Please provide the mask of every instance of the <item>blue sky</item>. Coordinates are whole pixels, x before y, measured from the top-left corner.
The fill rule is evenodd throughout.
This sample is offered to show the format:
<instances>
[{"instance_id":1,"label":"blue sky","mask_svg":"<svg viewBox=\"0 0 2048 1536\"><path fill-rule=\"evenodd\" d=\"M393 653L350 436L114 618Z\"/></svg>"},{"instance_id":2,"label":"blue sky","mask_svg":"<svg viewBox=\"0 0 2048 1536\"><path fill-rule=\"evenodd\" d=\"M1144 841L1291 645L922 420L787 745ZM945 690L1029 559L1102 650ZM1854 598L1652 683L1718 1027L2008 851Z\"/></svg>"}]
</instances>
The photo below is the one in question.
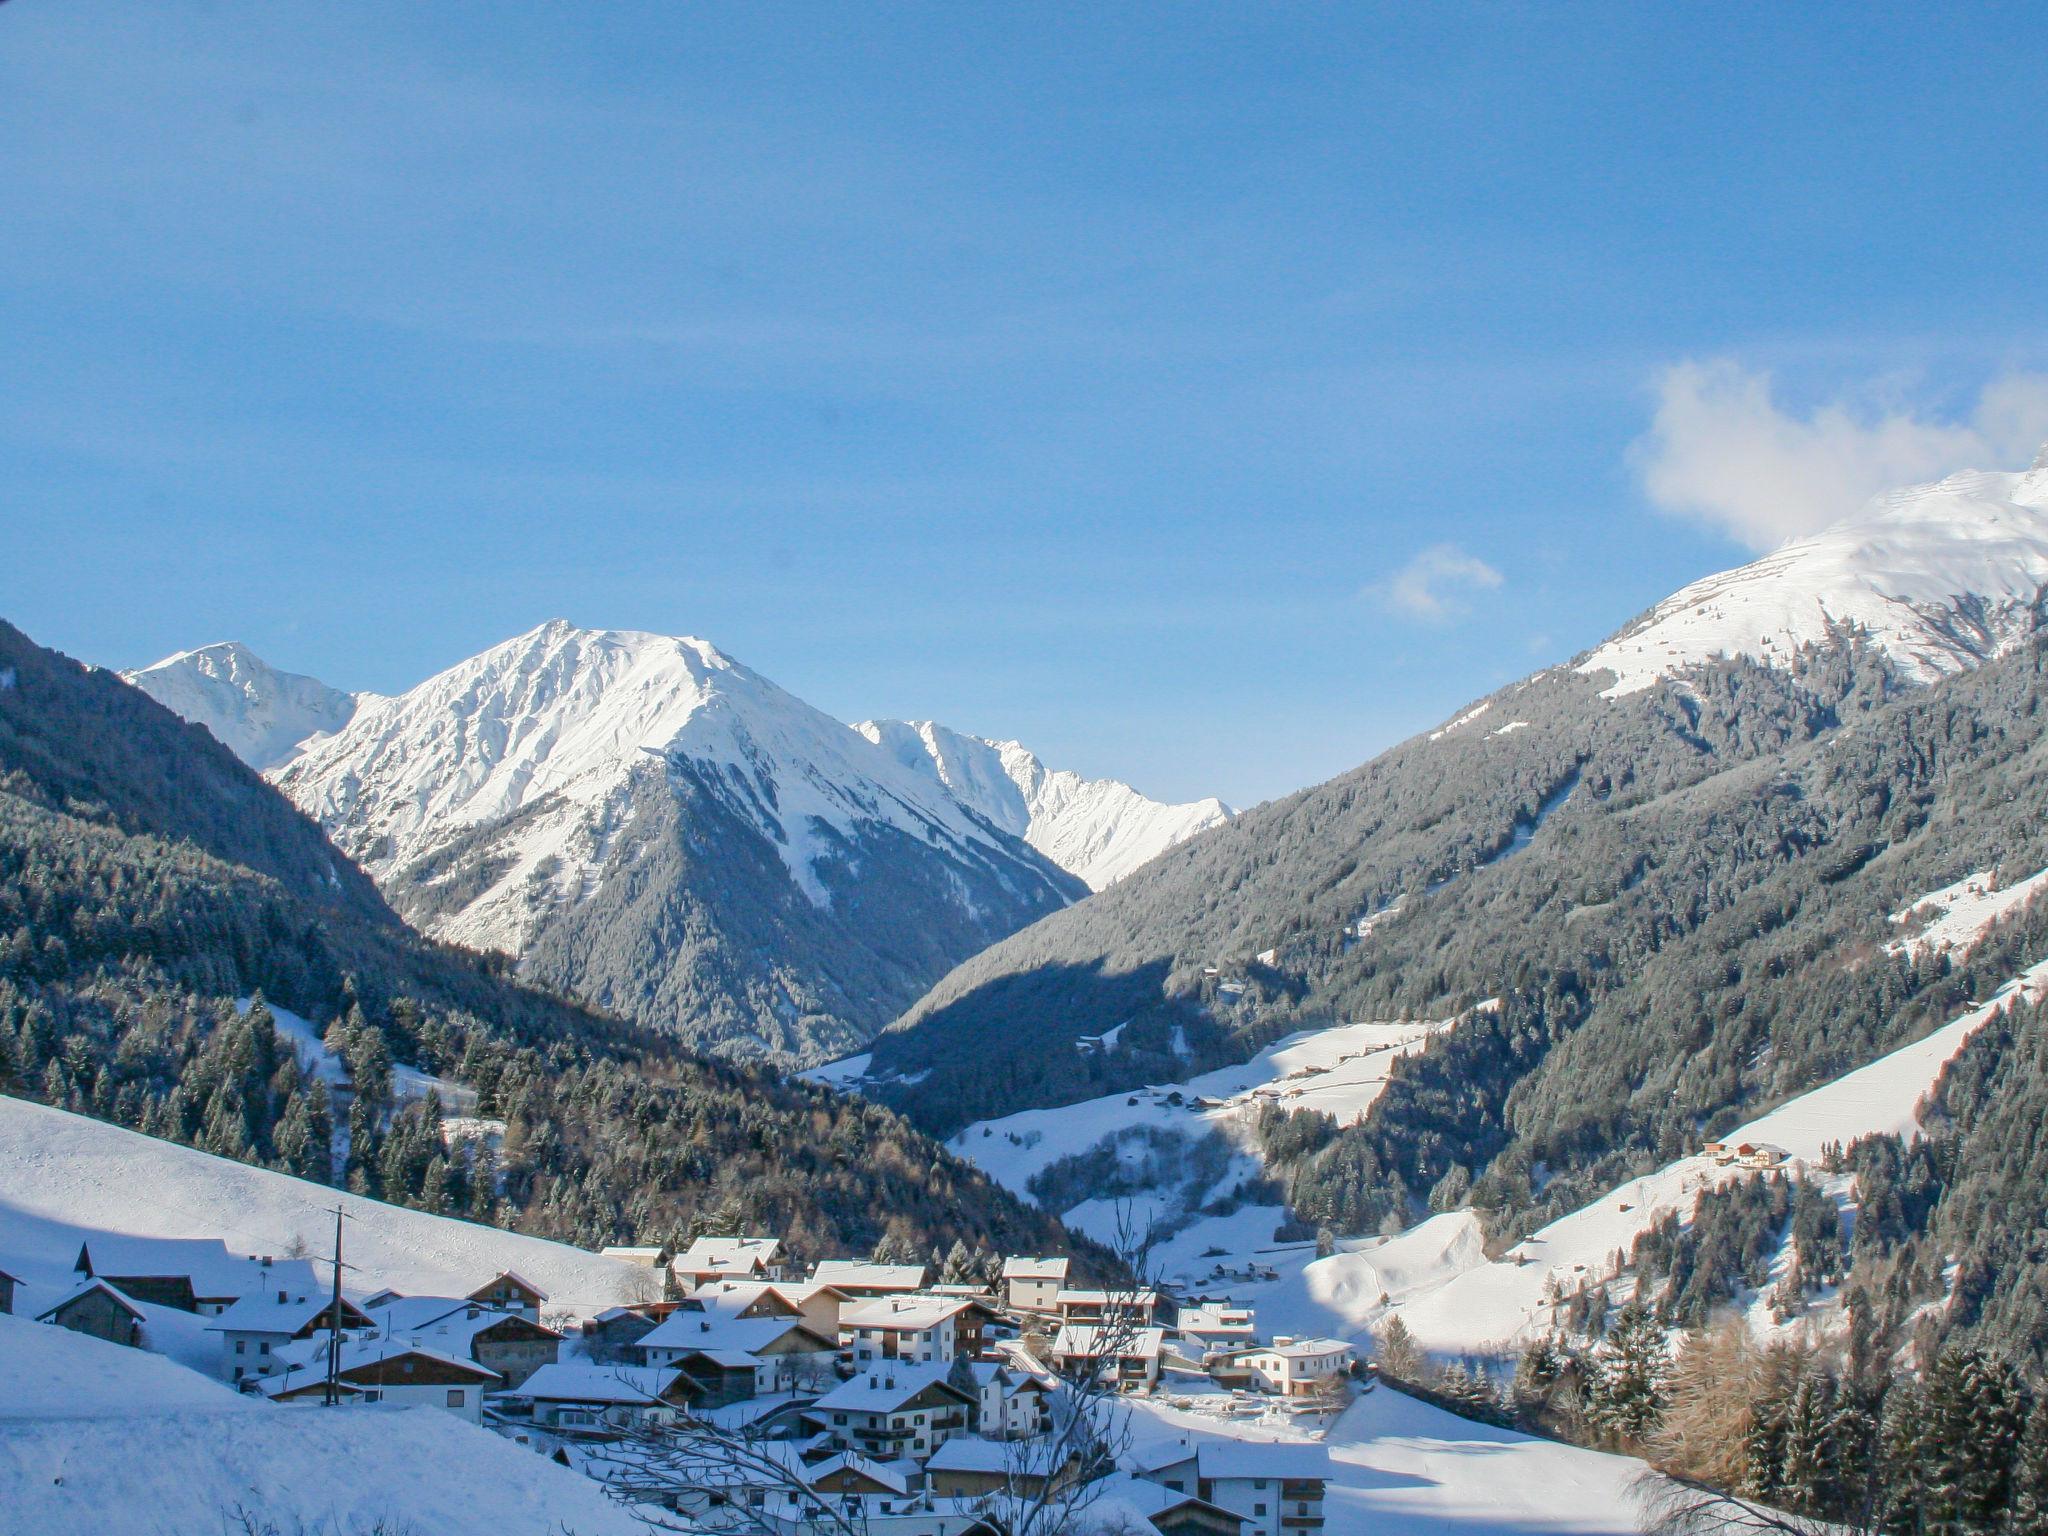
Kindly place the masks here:
<instances>
[{"instance_id":1,"label":"blue sky","mask_svg":"<svg viewBox=\"0 0 2048 1536\"><path fill-rule=\"evenodd\" d=\"M1831 516L1886 475L2012 452L2048 431L2048 285L2040 280L2040 8L1257 6L146 5L19 0L0 9L0 615L81 658L121 666L222 637L340 685L391 691L544 618L701 634L835 714L932 716L1161 795L1257 800L1336 773L1484 691L1591 643L1682 582Z\"/></svg>"}]
</instances>

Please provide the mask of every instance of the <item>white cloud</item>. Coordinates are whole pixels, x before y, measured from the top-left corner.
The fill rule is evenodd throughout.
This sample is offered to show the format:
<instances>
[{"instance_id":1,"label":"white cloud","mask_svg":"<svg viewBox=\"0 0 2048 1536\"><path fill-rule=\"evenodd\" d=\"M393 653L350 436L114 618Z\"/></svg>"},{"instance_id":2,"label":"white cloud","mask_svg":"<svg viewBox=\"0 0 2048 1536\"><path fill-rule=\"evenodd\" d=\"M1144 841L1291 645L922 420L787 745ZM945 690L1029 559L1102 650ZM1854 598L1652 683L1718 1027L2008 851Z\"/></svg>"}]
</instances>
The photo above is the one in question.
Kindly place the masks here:
<instances>
[{"instance_id":1,"label":"white cloud","mask_svg":"<svg viewBox=\"0 0 2048 1536\"><path fill-rule=\"evenodd\" d=\"M1497 569L1453 544L1443 543L1422 550L1378 589L1389 602L1407 613L1431 620L1445 620L1466 611L1456 595L1464 591L1497 589L1503 585L1503 577Z\"/></svg>"},{"instance_id":2,"label":"white cloud","mask_svg":"<svg viewBox=\"0 0 2048 1536\"><path fill-rule=\"evenodd\" d=\"M2025 466L2048 435L2048 375L2014 373L1988 383L1967 418L1946 421L1908 409L1864 406L1838 399L1802 419L1776 405L1769 375L1720 360L1678 364L1659 379L1657 414L1634 452L1646 491L1658 509L1704 522L1757 549L1769 549L1846 517L1881 490L1935 479L1964 468L2004 469Z\"/></svg>"}]
</instances>

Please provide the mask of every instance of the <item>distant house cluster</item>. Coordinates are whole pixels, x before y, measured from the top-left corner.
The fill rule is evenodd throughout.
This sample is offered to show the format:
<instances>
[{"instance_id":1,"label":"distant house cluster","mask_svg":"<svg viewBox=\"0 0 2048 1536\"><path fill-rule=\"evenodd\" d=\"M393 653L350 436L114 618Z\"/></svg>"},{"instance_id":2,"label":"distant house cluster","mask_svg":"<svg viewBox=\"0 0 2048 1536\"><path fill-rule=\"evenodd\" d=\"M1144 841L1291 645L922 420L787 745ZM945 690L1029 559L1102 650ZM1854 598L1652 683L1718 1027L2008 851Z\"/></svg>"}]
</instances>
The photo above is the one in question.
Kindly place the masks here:
<instances>
[{"instance_id":1,"label":"distant house cluster","mask_svg":"<svg viewBox=\"0 0 2048 1536\"><path fill-rule=\"evenodd\" d=\"M40 1313L41 1320L131 1347L155 1347L159 1336L213 1337L222 1380L279 1406L430 1406L503 1433L617 1484L635 1446L747 1443L748 1457L709 1454L682 1479L616 1489L733 1536L808 1536L820 1507L897 1536L981 1536L1001 1530L989 1512L1011 1501L1082 1487L1127 1518L1175 1536L1266 1536L1320 1530L1327 1460L1314 1444L1189 1443L1111 1465L1085 1457L1059 1436L1078 1400L1170 1390L1247 1394L1327 1409L1343 1401L1354 1353L1341 1339L1260 1338L1252 1310L1225 1299L1078 1284L1066 1257L1010 1256L993 1284L936 1283L924 1265L828 1259L801 1273L774 1236L702 1236L678 1251L665 1245L611 1248L604 1255L649 1270L648 1299L573 1321L549 1312L546 1293L516 1272L484 1276L464 1295L419 1295L336 1284L303 1258L232 1254L220 1240L94 1237L78 1250L71 1290ZM13 1310L15 1280L0 1270L0 1311Z\"/></svg>"}]
</instances>

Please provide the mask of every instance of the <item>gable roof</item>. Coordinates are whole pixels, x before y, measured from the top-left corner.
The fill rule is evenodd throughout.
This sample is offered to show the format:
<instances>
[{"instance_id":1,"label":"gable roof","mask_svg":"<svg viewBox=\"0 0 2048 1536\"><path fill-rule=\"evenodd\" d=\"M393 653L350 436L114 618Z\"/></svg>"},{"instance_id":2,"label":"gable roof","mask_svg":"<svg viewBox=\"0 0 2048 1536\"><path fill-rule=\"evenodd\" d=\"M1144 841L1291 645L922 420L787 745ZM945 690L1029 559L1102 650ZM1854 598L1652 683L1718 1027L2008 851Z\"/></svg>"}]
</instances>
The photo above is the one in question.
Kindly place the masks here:
<instances>
[{"instance_id":1,"label":"gable roof","mask_svg":"<svg viewBox=\"0 0 2048 1536\"><path fill-rule=\"evenodd\" d=\"M888 1413L902 1409L927 1392L937 1389L968 1405L974 1399L946 1380L948 1367L936 1364L909 1368L872 1369L859 1374L817 1399L812 1405L813 1411Z\"/></svg>"},{"instance_id":2,"label":"gable roof","mask_svg":"<svg viewBox=\"0 0 2048 1536\"><path fill-rule=\"evenodd\" d=\"M769 1236L700 1236L672 1261L677 1270L707 1273L721 1271L745 1272L775 1263L780 1255L781 1239Z\"/></svg>"},{"instance_id":3,"label":"gable roof","mask_svg":"<svg viewBox=\"0 0 2048 1536\"><path fill-rule=\"evenodd\" d=\"M1088 1358L1113 1351L1120 1358L1157 1358L1162 1351L1165 1329L1156 1326L1137 1328L1092 1324L1069 1324L1061 1327L1052 1347L1054 1355Z\"/></svg>"},{"instance_id":4,"label":"gable roof","mask_svg":"<svg viewBox=\"0 0 2048 1536\"><path fill-rule=\"evenodd\" d=\"M838 1341L824 1338L805 1326L799 1318L772 1317L742 1318L723 1313L676 1311L637 1341L640 1348L700 1351L726 1351L758 1356L793 1335L799 1335L799 1343L808 1342L816 1353L836 1350Z\"/></svg>"},{"instance_id":5,"label":"gable roof","mask_svg":"<svg viewBox=\"0 0 2048 1536\"><path fill-rule=\"evenodd\" d=\"M960 1314L977 1306L972 1298L940 1297L914 1294L870 1299L842 1308L839 1319L841 1328L876 1328L899 1331L922 1331L942 1325Z\"/></svg>"},{"instance_id":6,"label":"gable roof","mask_svg":"<svg viewBox=\"0 0 2048 1536\"><path fill-rule=\"evenodd\" d=\"M1049 1281L1064 1282L1069 1272L1071 1261L1065 1257L1036 1257L1014 1256L1005 1259L1002 1269L1002 1278L1006 1280Z\"/></svg>"},{"instance_id":7,"label":"gable roof","mask_svg":"<svg viewBox=\"0 0 2048 1536\"><path fill-rule=\"evenodd\" d=\"M502 1327L529 1337L536 1334L560 1340L562 1334L519 1313L494 1308L470 1298L428 1297L398 1297L370 1313L380 1334L391 1339L408 1338L418 1342L454 1346L465 1352L471 1349L477 1336Z\"/></svg>"},{"instance_id":8,"label":"gable roof","mask_svg":"<svg viewBox=\"0 0 2048 1536\"><path fill-rule=\"evenodd\" d=\"M1130 1459L1139 1472L1153 1472L1194 1460L1201 1478L1265 1477L1292 1480L1328 1479L1331 1465L1327 1448L1320 1444L1285 1441L1251 1441L1209 1436L1182 1437L1154 1446Z\"/></svg>"},{"instance_id":9,"label":"gable roof","mask_svg":"<svg viewBox=\"0 0 2048 1536\"><path fill-rule=\"evenodd\" d=\"M481 1299L483 1294L502 1284L507 1284L542 1301L548 1300L547 1293L539 1287L513 1271L505 1270L498 1273L468 1294L467 1299Z\"/></svg>"},{"instance_id":10,"label":"gable roof","mask_svg":"<svg viewBox=\"0 0 2048 1536\"><path fill-rule=\"evenodd\" d=\"M685 1374L674 1367L605 1366L583 1360L542 1365L518 1387L498 1396L556 1402L580 1402L650 1406L663 1402L663 1394L674 1390Z\"/></svg>"},{"instance_id":11,"label":"gable roof","mask_svg":"<svg viewBox=\"0 0 2048 1536\"><path fill-rule=\"evenodd\" d=\"M845 1260L826 1260L816 1264L811 1280L843 1289L913 1291L922 1288L927 1274L926 1266L919 1264L897 1265Z\"/></svg>"},{"instance_id":12,"label":"gable roof","mask_svg":"<svg viewBox=\"0 0 2048 1536\"><path fill-rule=\"evenodd\" d=\"M322 1319L331 1307L330 1294L316 1291L310 1294L286 1293L282 1299L274 1292L243 1295L205 1325L210 1330L220 1332L271 1332L292 1334ZM344 1296L341 1300L340 1316L344 1327L374 1327L374 1318Z\"/></svg>"},{"instance_id":13,"label":"gable roof","mask_svg":"<svg viewBox=\"0 0 2048 1536\"><path fill-rule=\"evenodd\" d=\"M95 1278L79 1286L37 1316L36 1321L45 1321L91 1293L102 1292L138 1323L145 1321L145 1314L136 1303L107 1281Z\"/></svg>"},{"instance_id":14,"label":"gable roof","mask_svg":"<svg viewBox=\"0 0 2048 1536\"><path fill-rule=\"evenodd\" d=\"M410 1357L429 1361L458 1372L479 1383L502 1381L500 1374L469 1359L442 1350L378 1338L351 1338L344 1336L339 1357L339 1373L343 1378ZM324 1337L296 1343L272 1357L283 1365L282 1371L258 1379L263 1383L278 1382L280 1391L292 1386L304 1385L308 1380L324 1380L327 1368L328 1342Z\"/></svg>"},{"instance_id":15,"label":"gable roof","mask_svg":"<svg viewBox=\"0 0 2048 1536\"><path fill-rule=\"evenodd\" d=\"M303 1259L233 1255L219 1238L163 1238L100 1233L83 1242L73 1269L80 1274L110 1279L189 1278L196 1297L203 1300L228 1300L263 1289L313 1290L319 1283L311 1264Z\"/></svg>"}]
</instances>

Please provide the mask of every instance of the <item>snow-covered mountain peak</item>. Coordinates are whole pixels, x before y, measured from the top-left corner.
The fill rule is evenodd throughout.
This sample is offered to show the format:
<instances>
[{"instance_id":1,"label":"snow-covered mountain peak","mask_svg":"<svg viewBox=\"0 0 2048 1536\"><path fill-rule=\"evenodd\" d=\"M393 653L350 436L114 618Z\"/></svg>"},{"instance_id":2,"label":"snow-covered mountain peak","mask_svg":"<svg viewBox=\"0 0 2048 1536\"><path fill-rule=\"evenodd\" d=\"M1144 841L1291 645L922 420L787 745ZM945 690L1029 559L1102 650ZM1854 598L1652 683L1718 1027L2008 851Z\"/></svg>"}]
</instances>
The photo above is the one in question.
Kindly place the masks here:
<instances>
[{"instance_id":1,"label":"snow-covered mountain peak","mask_svg":"<svg viewBox=\"0 0 2048 1536\"><path fill-rule=\"evenodd\" d=\"M1071 771L1051 769L1019 742L968 736L931 721L862 721L855 729L913 770L944 786L952 795L997 826L1022 838L1096 891L1105 888L1175 844L1232 816L1230 808L1214 797L1175 806L1154 801L1116 780L1089 780Z\"/></svg>"},{"instance_id":2,"label":"snow-covered mountain peak","mask_svg":"<svg viewBox=\"0 0 2048 1536\"><path fill-rule=\"evenodd\" d=\"M289 759L309 737L340 730L352 716L360 699L307 676L277 670L239 642L221 642L170 655L146 668L121 673L124 679L185 719L205 726L216 738L254 768L269 769Z\"/></svg>"},{"instance_id":3,"label":"snow-covered mountain peak","mask_svg":"<svg viewBox=\"0 0 2048 1536\"><path fill-rule=\"evenodd\" d=\"M1608 697L1637 691L1689 666L1738 655L1772 666L1791 666L1805 645L1825 646L1859 630L1911 682L1932 682L2001 654L2039 627L2042 596L2048 592L2048 465L2016 473L1969 471L1880 495L1851 517L1739 568L1702 579L1686 587L1582 659L1580 672L1613 671Z\"/></svg>"},{"instance_id":4,"label":"snow-covered mountain peak","mask_svg":"<svg viewBox=\"0 0 2048 1536\"><path fill-rule=\"evenodd\" d=\"M281 789L340 835L380 879L430 858L478 828L492 827L495 852L490 887L433 925L447 938L516 950L548 903L581 899L607 854L610 831L626 812L629 779L653 757L696 783L768 839L813 905L830 905L819 864L840 855L862 825L891 827L961 859L1007 863L1015 847L931 780L703 640L628 630L586 629L556 619L457 664L400 696L366 703L344 731L315 743L277 775Z\"/></svg>"}]
</instances>

